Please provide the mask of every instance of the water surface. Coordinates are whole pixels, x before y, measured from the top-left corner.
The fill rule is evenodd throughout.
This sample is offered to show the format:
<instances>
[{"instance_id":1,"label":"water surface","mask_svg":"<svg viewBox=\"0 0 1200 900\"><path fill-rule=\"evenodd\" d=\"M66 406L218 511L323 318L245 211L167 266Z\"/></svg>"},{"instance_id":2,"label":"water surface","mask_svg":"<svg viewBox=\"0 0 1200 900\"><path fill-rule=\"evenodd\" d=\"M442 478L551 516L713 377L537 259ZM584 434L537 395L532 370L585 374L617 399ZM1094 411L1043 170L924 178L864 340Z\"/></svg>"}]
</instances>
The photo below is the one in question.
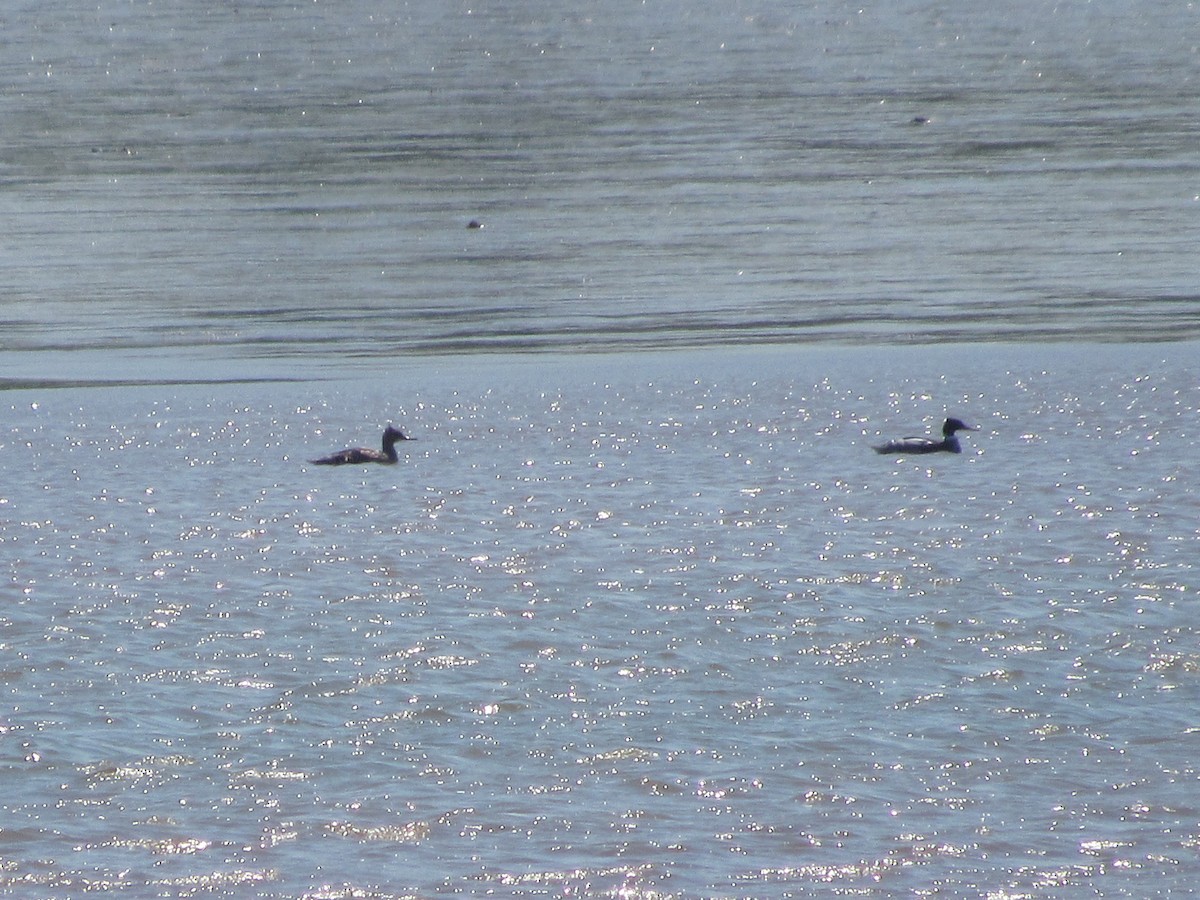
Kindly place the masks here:
<instances>
[{"instance_id":1,"label":"water surface","mask_svg":"<svg viewBox=\"0 0 1200 900\"><path fill-rule=\"evenodd\" d=\"M1195 8L1081 3L850 4L821 0L788 10L771 3L445 3L30 6L7 13L0 77L0 671L0 891L15 896L427 897L440 895L693 897L935 894L999 897L1137 896L1190 891L1200 831L1196 786L1197 390ZM936 428L947 413L978 422L961 456L881 458L870 444ZM412 434L398 466L328 470L305 461L347 445L374 444L389 420Z\"/></svg>"},{"instance_id":2,"label":"water surface","mask_svg":"<svg viewBox=\"0 0 1200 900\"><path fill-rule=\"evenodd\" d=\"M76 370L86 377L206 377L215 360L304 370L338 359L453 352L652 348L772 342L913 343L977 340L1170 340L1200 335L1192 253L1197 220L1195 9L1180 3L1154 12L1026 1L1017 8L907 3L873 9L830 1L785 11L766 3L600 5L574 14L550 4L422 4L386 11L371 3L225 6L108 4L86 12L38 7L11 30L0 169L6 236L0 258L5 377Z\"/></svg>"},{"instance_id":3,"label":"water surface","mask_svg":"<svg viewBox=\"0 0 1200 900\"><path fill-rule=\"evenodd\" d=\"M1189 886L1200 811L1189 799L1196 773L1196 495L1188 474L1198 446L1195 353L1133 348L1110 354L982 349L920 352L929 377L904 376L916 360L857 351L701 353L419 367L371 382L200 387L34 389L8 392L0 505L6 574L0 636L6 661L2 753L7 888L48 897L107 891L273 897L499 895L788 896L850 891L876 897L923 891L1023 896L1137 896ZM936 425L947 407L979 421L963 455L894 460L870 451L880 437ZM373 439L381 427L364 410L385 410L414 434L396 467L325 469L304 461L326 450Z\"/></svg>"}]
</instances>

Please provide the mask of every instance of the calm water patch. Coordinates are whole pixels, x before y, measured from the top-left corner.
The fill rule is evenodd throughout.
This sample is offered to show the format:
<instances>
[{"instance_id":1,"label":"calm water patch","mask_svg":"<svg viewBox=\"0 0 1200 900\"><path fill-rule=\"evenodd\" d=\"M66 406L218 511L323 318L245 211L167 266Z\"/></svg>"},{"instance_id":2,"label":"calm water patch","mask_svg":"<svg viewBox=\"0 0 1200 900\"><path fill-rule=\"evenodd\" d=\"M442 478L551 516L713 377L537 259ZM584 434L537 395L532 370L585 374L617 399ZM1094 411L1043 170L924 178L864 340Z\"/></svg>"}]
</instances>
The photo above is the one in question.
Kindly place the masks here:
<instances>
[{"instance_id":1,"label":"calm water patch","mask_svg":"<svg viewBox=\"0 0 1200 900\"><path fill-rule=\"evenodd\" d=\"M3 377L21 378L70 369L92 378L99 354L114 378L179 377L227 361L276 361L307 369L331 359L522 350L600 350L783 342L916 343L974 340L1174 340L1200 337L1192 248L1197 218L1194 10L1183 3L1150 15L1030 2L1002 11L974 2L946 8L907 3L874 11L829 1L791 12L753 1L703 8L675 2L633 8L604 3L582 16L548 5L447 7L431 3L389 12L365 3L281 9L275 4L100 8L85 15L39 8L12 37L0 175L7 236L0 257Z\"/></svg>"}]
</instances>

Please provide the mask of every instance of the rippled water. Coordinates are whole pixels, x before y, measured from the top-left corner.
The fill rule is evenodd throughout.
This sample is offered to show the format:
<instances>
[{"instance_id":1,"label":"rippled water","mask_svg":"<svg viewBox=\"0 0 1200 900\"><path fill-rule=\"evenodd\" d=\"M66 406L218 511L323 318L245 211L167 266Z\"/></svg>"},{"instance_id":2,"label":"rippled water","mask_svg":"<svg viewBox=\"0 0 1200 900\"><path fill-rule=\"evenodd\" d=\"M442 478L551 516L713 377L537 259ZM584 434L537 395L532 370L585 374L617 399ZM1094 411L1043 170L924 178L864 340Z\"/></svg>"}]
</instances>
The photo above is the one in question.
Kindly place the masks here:
<instances>
[{"instance_id":1,"label":"rippled water","mask_svg":"<svg viewBox=\"0 0 1200 900\"><path fill-rule=\"evenodd\" d=\"M1104 3L845 4L831 0L786 10L771 2L601 4L573 13L556 4L418 3L387 10L374 3L104 5L81 12L43 5L23 12L0 76L7 79L0 144L4 218L3 377L208 378L215 358L258 374L354 357L518 349L621 349L742 342L911 342L1013 339L1159 340L1200 337L1193 245L1197 222L1196 8L1175 2L1151 13Z\"/></svg>"},{"instance_id":2,"label":"rippled water","mask_svg":"<svg viewBox=\"0 0 1200 900\"><path fill-rule=\"evenodd\" d=\"M8 391L0 513L5 602L0 618L6 704L2 730L4 886L46 898L92 892L274 897L500 895L764 896L941 892L998 896L1142 896L1191 886L1200 822L1194 796L1200 659L1196 638L1197 495L1190 474L1200 440L1196 348L1054 352L979 347L963 353L757 352L417 367L371 384L280 385ZM963 456L893 460L869 450L880 437L936 424L950 408L979 422ZM413 434L397 467L317 469L306 458L377 435L381 423L347 409L385 410Z\"/></svg>"},{"instance_id":3,"label":"rippled water","mask_svg":"<svg viewBox=\"0 0 1200 900\"><path fill-rule=\"evenodd\" d=\"M1196 8L1093 3L695 4L408 3L31 5L2 14L7 52L0 62L0 590L0 892L13 896L429 897L439 895L692 897L933 894L1000 897L1144 896L1191 890L1200 835L1197 781L1197 440L1198 393ZM978 422L961 457L881 458L871 443L936 427L949 412ZM396 467L317 469L305 460L348 445L374 443L389 420L412 434Z\"/></svg>"}]
</instances>

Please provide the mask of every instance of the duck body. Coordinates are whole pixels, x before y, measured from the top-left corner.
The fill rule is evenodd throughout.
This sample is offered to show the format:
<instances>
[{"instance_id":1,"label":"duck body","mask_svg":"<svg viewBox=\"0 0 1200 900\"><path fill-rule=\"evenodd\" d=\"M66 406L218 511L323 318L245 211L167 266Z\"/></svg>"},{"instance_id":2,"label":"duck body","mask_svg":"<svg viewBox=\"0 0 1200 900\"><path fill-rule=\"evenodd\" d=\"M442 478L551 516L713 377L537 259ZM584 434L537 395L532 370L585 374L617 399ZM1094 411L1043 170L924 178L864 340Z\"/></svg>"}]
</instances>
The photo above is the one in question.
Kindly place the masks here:
<instances>
[{"instance_id":1,"label":"duck body","mask_svg":"<svg viewBox=\"0 0 1200 900\"><path fill-rule=\"evenodd\" d=\"M928 437L907 437L891 441L873 448L877 453L894 455L901 454L926 454L939 452L962 453L962 448L955 432L979 430L975 427L965 424L962 420L955 418L947 418L943 424L941 440Z\"/></svg>"},{"instance_id":2,"label":"duck body","mask_svg":"<svg viewBox=\"0 0 1200 900\"><path fill-rule=\"evenodd\" d=\"M368 448L350 448L310 461L313 465L339 465L375 463L384 464L394 464L398 462L398 455L394 445L399 441L410 440L400 431L389 424L383 434L381 451Z\"/></svg>"}]
</instances>

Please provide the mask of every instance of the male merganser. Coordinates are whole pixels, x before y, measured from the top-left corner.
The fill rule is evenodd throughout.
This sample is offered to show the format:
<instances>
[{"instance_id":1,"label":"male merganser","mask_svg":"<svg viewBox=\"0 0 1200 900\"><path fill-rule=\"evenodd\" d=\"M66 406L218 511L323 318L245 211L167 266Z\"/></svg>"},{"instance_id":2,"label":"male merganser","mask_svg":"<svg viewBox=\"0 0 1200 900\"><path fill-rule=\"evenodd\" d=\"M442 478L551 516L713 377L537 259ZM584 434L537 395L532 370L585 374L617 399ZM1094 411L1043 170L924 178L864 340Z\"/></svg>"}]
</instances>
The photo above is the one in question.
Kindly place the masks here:
<instances>
[{"instance_id":1,"label":"male merganser","mask_svg":"<svg viewBox=\"0 0 1200 900\"><path fill-rule=\"evenodd\" d=\"M383 434L382 441L382 452L367 448L352 448L343 450L328 456L309 461L316 465L336 465L373 463L392 464L398 462L398 455L394 445L398 441L410 440L399 430L389 425Z\"/></svg>"},{"instance_id":2,"label":"male merganser","mask_svg":"<svg viewBox=\"0 0 1200 900\"><path fill-rule=\"evenodd\" d=\"M942 428L943 439L939 441L926 437L909 437L891 441L873 448L879 454L923 454L941 452L962 453L962 448L954 432L965 430L979 430L975 427L968 425L956 418L946 418Z\"/></svg>"}]
</instances>

